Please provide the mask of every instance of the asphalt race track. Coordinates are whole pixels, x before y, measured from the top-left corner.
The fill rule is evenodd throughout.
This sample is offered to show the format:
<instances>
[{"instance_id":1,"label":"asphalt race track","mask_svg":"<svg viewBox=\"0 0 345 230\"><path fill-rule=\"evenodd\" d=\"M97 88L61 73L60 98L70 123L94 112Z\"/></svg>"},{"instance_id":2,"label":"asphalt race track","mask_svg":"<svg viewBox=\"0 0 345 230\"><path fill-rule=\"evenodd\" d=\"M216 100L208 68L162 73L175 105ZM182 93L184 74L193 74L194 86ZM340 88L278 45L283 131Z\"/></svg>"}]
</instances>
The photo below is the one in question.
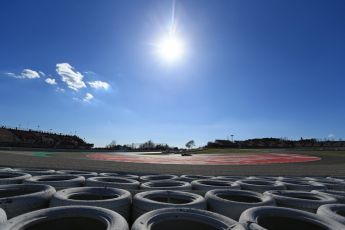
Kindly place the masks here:
<instances>
[{"instance_id":1,"label":"asphalt race track","mask_svg":"<svg viewBox=\"0 0 345 230\"><path fill-rule=\"evenodd\" d=\"M178 154L172 155L141 155L130 153L88 152L58 152L36 151L14 151L0 150L0 166L19 167L29 167L59 169L67 169L90 170L100 172L123 172L139 174L158 173L185 174L216 175L285 175L310 176L345 175L345 154L340 153L288 152L284 151L272 152L263 151L262 153L234 153L212 154L198 154L191 156L182 156Z\"/></svg>"}]
</instances>

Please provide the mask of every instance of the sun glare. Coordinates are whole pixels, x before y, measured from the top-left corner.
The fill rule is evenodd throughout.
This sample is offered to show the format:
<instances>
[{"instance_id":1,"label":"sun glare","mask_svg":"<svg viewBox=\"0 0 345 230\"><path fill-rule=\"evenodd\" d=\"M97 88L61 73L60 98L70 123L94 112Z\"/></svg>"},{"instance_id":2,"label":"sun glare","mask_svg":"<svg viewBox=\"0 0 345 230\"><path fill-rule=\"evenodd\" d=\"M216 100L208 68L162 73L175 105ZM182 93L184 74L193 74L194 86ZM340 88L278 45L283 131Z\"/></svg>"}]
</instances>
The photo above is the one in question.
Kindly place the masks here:
<instances>
[{"instance_id":1,"label":"sun glare","mask_svg":"<svg viewBox=\"0 0 345 230\"><path fill-rule=\"evenodd\" d=\"M158 55L166 61L170 62L178 60L183 56L184 52L184 45L182 41L177 37L173 35L171 35L161 40L158 44Z\"/></svg>"}]
</instances>

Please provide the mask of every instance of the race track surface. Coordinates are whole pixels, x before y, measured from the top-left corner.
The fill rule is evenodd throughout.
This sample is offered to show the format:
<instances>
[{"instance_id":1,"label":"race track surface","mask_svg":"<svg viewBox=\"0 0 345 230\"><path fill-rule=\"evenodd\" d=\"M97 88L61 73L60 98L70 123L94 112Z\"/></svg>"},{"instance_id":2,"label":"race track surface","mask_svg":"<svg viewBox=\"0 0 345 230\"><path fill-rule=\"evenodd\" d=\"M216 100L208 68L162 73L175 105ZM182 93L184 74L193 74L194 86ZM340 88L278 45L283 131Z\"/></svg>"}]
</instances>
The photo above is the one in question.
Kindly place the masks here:
<instances>
[{"instance_id":1,"label":"race track surface","mask_svg":"<svg viewBox=\"0 0 345 230\"><path fill-rule=\"evenodd\" d=\"M60 169L67 169L90 170L100 172L125 172L138 174L159 173L184 174L221 175L285 175L308 176L345 175L345 154L318 153L308 152L307 154L299 152L297 153L293 152L265 153L260 154L256 153L236 154L237 153L219 154L195 155L191 157L183 157L179 155L166 156L158 155L149 156L144 154L139 156L131 154L126 155L114 153L84 152L54 152L32 151L10 151L0 150L0 166L19 167L30 167Z\"/></svg>"}]
</instances>

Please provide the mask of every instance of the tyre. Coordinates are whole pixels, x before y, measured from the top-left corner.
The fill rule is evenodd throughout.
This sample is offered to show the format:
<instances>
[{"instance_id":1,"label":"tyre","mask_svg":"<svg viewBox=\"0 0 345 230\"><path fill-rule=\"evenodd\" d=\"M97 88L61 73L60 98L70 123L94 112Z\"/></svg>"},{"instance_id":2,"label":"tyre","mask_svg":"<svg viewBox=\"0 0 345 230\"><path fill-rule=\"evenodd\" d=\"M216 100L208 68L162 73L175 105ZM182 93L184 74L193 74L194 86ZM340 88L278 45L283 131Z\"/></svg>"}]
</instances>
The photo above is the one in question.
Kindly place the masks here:
<instances>
[{"instance_id":1,"label":"tyre","mask_svg":"<svg viewBox=\"0 0 345 230\"><path fill-rule=\"evenodd\" d=\"M116 173L100 173L99 176L106 177L120 177L130 179L139 180L139 176L137 175L130 174Z\"/></svg>"},{"instance_id":2,"label":"tyre","mask_svg":"<svg viewBox=\"0 0 345 230\"><path fill-rule=\"evenodd\" d=\"M86 180L86 186L97 187L109 187L127 189L131 189L135 190L139 189L139 187L140 183L138 181L131 179L119 177L91 177Z\"/></svg>"},{"instance_id":3,"label":"tyre","mask_svg":"<svg viewBox=\"0 0 345 230\"><path fill-rule=\"evenodd\" d=\"M205 194L205 198L207 202L207 206L209 211L215 212L236 220L238 220L242 212L249 208L263 206L275 206L275 202L273 197L259 193L251 191L236 190L224 189L217 189L209 191Z\"/></svg>"},{"instance_id":4,"label":"tyre","mask_svg":"<svg viewBox=\"0 0 345 230\"><path fill-rule=\"evenodd\" d=\"M0 224L1 224L7 221L7 217L5 211L4 210L0 208Z\"/></svg>"},{"instance_id":5,"label":"tyre","mask_svg":"<svg viewBox=\"0 0 345 230\"><path fill-rule=\"evenodd\" d=\"M5 172L14 171L10 168L6 167L0 167L0 172Z\"/></svg>"},{"instance_id":6,"label":"tyre","mask_svg":"<svg viewBox=\"0 0 345 230\"><path fill-rule=\"evenodd\" d=\"M49 208L27 213L14 218L8 221L2 226L1 230L19 230L28 229L35 230L41 229L58 230L82 230L89 229L120 230L128 230L129 228L125 219L119 214L111 210L98 207L82 206L65 206L61 207Z\"/></svg>"},{"instance_id":7,"label":"tyre","mask_svg":"<svg viewBox=\"0 0 345 230\"><path fill-rule=\"evenodd\" d=\"M329 177L326 177L326 179L337 180L345 181L345 176L333 176Z\"/></svg>"},{"instance_id":8,"label":"tyre","mask_svg":"<svg viewBox=\"0 0 345 230\"><path fill-rule=\"evenodd\" d=\"M59 174L64 174L73 175L82 176L86 179L91 177L95 177L99 174L95 172L84 171L78 170L60 170L55 172Z\"/></svg>"},{"instance_id":9,"label":"tyre","mask_svg":"<svg viewBox=\"0 0 345 230\"><path fill-rule=\"evenodd\" d=\"M143 214L150 211L163 208L189 208L202 209L206 209L206 203L205 199L201 196L196 194L180 191L166 190L153 190L155 191L150 191L138 193L134 196L133 200L132 213L132 219L133 221Z\"/></svg>"},{"instance_id":10,"label":"tyre","mask_svg":"<svg viewBox=\"0 0 345 230\"><path fill-rule=\"evenodd\" d=\"M141 175L140 180L142 183L150 181L163 180L174 180L178 179L178 176L174 175L166 174L159 174L157 175L148 175L142 176Z\"/></svg>"},{"instance_id":11,"label":"tyre","mask_svg":"<svg viewBox=\"0 0 345 230\"><path fill-rule=\"evenodd\" d=\"M55 193L50 202L50 207L66 206L75 205L80 205L93 206L105 208L112 210L122 215L125 219L129 220L131 201L131 194L127 191L122 189L99 187L83 187L79 188L71 188L62 190Z\"/></svg>"},{"instance_id":12,"label":"tyre","mask_svg":"<svg viewBox=\"0 0 345 230\"><path fill-rule=\"evenodd\" d=\"M235 183L238 183L244 191L245 190L249 190L259 192L264 192L268 190L284 190L286 189L282 182L276 181L258 180L252 179L248 179L244 180L239 180Z\"/></svg>"},{"instance_id":13,"label":"tyre","mask_svg":"<svg viewBox=\"0 0 345 230\"><path fill-rule=\"evenodd\" d=\"M277 180L282 181L287 181L285 182L294 181L310 181L310 179L305 178L307 177L293 176L281 176L277 177Z\"/></svg>"},{"instance_id":14,"label":"tyre","mask_svg":"<svg viewBox=\"0 0 345 230\"><path fill-rule=\"evenodd\" d=\"M245 179L254 180L263 180L274 181L278 180L278 177L274 176L250 176Z\"/></svg>"},{"instance_id":15,"label":"tyre","mask_svg":"<svg viewBox=\"0 0 345 230\"><path fill-rule=\"evenodd\" d=\"M327 195L316 194L311 192L303 191L293 191L289 190L283 191L279 191L275 190L277 191L268 191L263 194L269 195L274 197L277 206L293 208L311 212L315 213L319 206L323 205L324 204L336 203L337 201L335 198Z\"/></svg>"},{"instance_id":16,"label":"tyre","mask_svg":"<svg viewBox=\"0 0 345 230\"><path fill-rule=\"evenodd\" d=\"M198 180L192 181L192 189L195 190L200 190L207 191L215 189L240 189L240 185L236 183L229 181L220 180L210 179L201 179L203 180Z\"/></svg>"},{"instance_id":17,"label":"tyre","mask_svg":"<svg viewBox=\"0 0 345 230\"><path fill-rule=\"evenodd\" d=\"M60 190L73 187L80 187L84 185L85 179L84 177L75 175L43 175L41 176L35 176L25 180L23 183L28 184L45 184L53 186L56 190Z\"/></svg>"},{"instance_id":18,"label":"tyre","mask_svg":"<svg viewBox=\"0 0 345 230\"><path fill-rule=\"evenodd\" d=\"M333 197L337 199L337 203L341 203L345 204L345 191L329 190L312 190L314 191L310 191L317 194L328 195Z\"/></svg>"},{"instance_id":19,"label":"tyre","mask_svg":"<svg viewBox=\"0 0 345 230\"><path fill-rule=\"evenodd\" d=\"M246 177L240 176L216 176L218 177L214 177L211 179L222 180L230 181L234 182L238 180L246 179Z\"/></svg>"},{"instance_id":20,"label":"tyre","mask_svg":"<svg viewBox=\"0 0 345 230\"><path fill-rule=\"evenodd\" d=\"M240 217L239 222L244 225L245 228L249 230L263 230L271 229L288 230L295 229L308 230L306 229L315 230L339 230L344 229L345 226L341 224L326 218L319 216L315 214L304 211L289 208L275 207L271 207L267 206L265 207L259 207L251 208L243 212Z\"/></svg>"},{"instance_id":21,"label":"tyre","mask_svg":"<svg viewBox=\"0 0 345 230\"><path fill-rule=\"evenodd\" d=\"M32 177L31 176L31 175L26 173L18 172L0 172L0 185L11 184L20 184L25 180Z\"/></svg>"},{"instance_id":22,"label":"tyre","mask_svg":"<svg viewBox=\"0 0 345 230\"><path fill-rule=\"evenodd\" d=\"M336 190L345 191L345 182L339 180L323 179L316 179L318 180L313 180L320 183L327 187L327 189Z\"/></svg>"},{"instance_id":23,"label":"tyre","mask_svg":"<svg viewBox=\"0 0 345 230\"><path fill-rule=\"evenodd\" d=\"M324 189L327 187L321 183L316 182L312 181L299 181L295 180L297 181L293 181L285 182L287 181L282 181L283 185L285 186L287 190L291 190L308 191L315 190Z\"/></svg>"},{"instance_id":24,"label":"tyre","mask_svg":"<svg viewBox=\"0 0 345 230\"><path fill-rule=\"evenodd\" d=\"M147 230L151 229L158 230L191 230L197 229L199 230L204 229L221 230L228 229L226 230L235 229L244 229L242 225L240 225L235 221L227 217L214 213L204 210L185 208L163 208L146 213L139 217L134 223L131 230Z\"/></svg>"},{"instance_id":25,"label":"tyre","mask_svg":"<svg viewBox=\"0 0 345 230\"><path fill-rule=\"evenodd\" d=\"M180 176L179 180L180 180L191 183L193 180L206 179L210 179L214 177L210 176L196 175L183 175L181 176Z\"/></svg>"},{"instance_id":26,"label":"tyre","mask_svg":"<svg viewBox=\"0 0 345 230\"><path fill-rule=\"evenodd\" d=\"M19 172L25 173L29 174L33 176L46 175L50 175L55 174L55 170L48 169L34 168L15 168L14 171Z\"/></svg>"},{"instance_id":27,"label":"tyre","mask_svg":"<svg viewBox=\"0 0 345 230\"><path fill-rule=\"evenodd\" d=\"M318 208L317 213L318 215L329 218L340 223L344 225L344 229L345 227L345 204L325 204L327 205L323 205Z\"/></svg>"},{"instance_id":28,"label":"tyre","mask_svg":"<svg viewBox=\"0 0 345 230\"><path fill-rule=\"evenodd\" d=\"M153 181L145 182L140 185L140 189L145 190L191 190L191 184L187 182L174 180L156 180L158 181Z\"/></svg>"},{"instance_id":29,"label":"tyre","mask_svg":"<svg viewBox=\"0 0 345 230\"><path fill-rule=\"evenodd\" d=\"M40 185L18 184L13 185L0 185L0 208L4 209L9 219L18 215L28 212L48 207L50 198L52 197L56 190L51 186L47 185Z\"/></svg>"}]
</instances>

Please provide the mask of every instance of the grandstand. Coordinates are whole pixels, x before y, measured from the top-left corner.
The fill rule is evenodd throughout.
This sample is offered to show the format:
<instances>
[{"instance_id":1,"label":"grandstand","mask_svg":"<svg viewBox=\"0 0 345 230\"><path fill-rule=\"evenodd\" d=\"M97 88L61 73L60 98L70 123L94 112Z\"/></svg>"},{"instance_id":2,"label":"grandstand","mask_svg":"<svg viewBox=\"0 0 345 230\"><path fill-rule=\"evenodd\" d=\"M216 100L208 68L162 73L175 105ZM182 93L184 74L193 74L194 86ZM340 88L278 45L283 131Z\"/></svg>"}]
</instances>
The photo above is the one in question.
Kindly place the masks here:
<instances>
[{"instance_id":1,"label":"grandstand","mask_svg":"<svg viewBox=\"0 0 345 230\"><path fill-rule=\"evenodd\" d=\"M35 130L26 130L14 128L0 127L0 147L13 147L36 148L43 148L66 149L91 149L93 146L93 144L86 143L83 139L75 135L67 135L48 132L39 131Z\"/></svg>"}]
</instances>

